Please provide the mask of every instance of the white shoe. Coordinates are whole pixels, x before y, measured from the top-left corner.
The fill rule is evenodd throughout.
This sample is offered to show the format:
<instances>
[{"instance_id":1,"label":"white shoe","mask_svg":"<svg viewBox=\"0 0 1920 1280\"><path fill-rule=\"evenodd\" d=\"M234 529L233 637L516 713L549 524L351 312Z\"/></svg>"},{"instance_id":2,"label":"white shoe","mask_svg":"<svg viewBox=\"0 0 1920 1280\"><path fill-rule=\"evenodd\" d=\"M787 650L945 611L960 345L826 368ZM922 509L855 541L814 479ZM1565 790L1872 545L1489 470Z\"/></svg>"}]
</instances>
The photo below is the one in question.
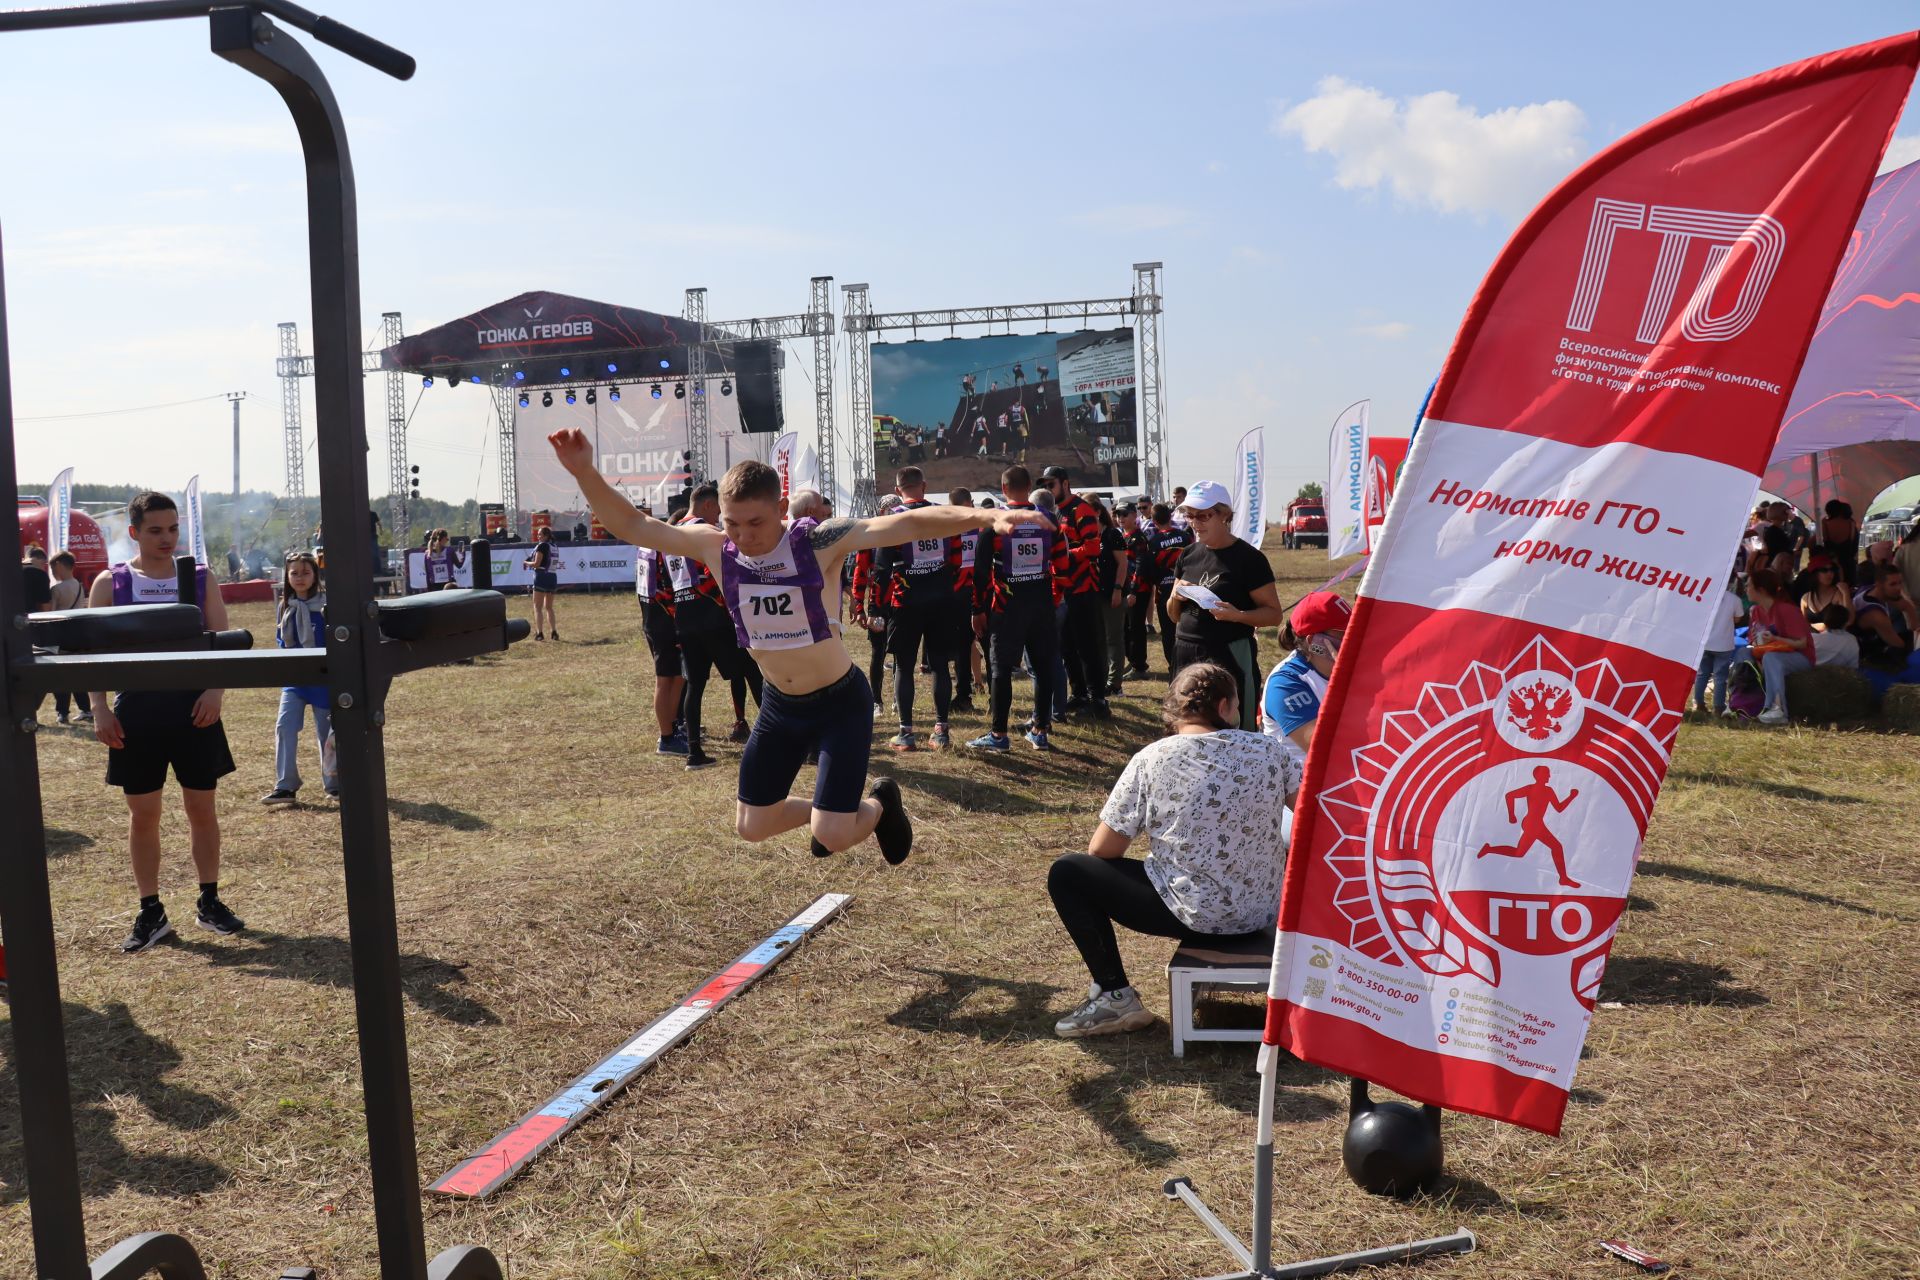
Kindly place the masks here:
<instances>
[{"instance_id":1,"label":"white shoe","mask_svg":"<svg viewBox=\"0 0 1920 1280\"><path fill-rule=\"evenodd\" d=\"M1788 715L1782 707L1766 708L1757 718L1759 723L1772 726L1788 724Z\"/></svg>"},{"instance_id":2,"label":"white shoe","mask_svg":"<svg viewBox=\"0 0 1920 1280\"><path fill-rule=\"evenodd\" d=\"M1067 1039L1136 1031L1155 1022L1154 1014L1145 1009L1133 988L1127 987L1117 991L1094 995L1054 1025L1056 1034Z\"/></svg>"}]
</instances>

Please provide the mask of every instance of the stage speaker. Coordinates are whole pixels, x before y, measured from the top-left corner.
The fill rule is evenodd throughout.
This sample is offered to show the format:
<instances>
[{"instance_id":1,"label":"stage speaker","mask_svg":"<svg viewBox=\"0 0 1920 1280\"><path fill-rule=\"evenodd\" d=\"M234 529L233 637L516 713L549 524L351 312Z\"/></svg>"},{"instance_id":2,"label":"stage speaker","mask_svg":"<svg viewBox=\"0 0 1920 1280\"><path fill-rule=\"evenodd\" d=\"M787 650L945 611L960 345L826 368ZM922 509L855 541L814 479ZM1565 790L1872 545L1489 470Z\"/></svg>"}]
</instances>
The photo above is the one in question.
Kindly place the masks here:
<instances>
[{"instance_id":1,"label":"stage speaker","mask_svg":"<svg viewBox=\"0 0 1920 1280\"><path fill-rule=\"evenodd\" d=\"M784 413L774 366L774 343L750 343L737 346L734 360L734 392L738 399L743 431L749 433L777 433L784 429Z\"/></svg>"}]
</instances>

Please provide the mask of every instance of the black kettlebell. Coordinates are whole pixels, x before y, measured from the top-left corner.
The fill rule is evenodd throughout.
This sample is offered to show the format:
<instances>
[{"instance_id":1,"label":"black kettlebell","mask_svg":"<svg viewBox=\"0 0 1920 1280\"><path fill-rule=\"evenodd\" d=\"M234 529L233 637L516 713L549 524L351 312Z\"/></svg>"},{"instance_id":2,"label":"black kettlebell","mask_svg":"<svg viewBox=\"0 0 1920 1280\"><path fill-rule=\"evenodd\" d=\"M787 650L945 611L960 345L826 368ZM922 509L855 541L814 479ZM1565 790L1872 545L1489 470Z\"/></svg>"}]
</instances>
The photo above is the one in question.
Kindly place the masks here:
<instances>
[{"instance_id":1,"label":"black kettlebell","mask_svg":"<svg viewBox=\"0 0 1920 1280\"><path fill-rule=\"evenodd\" d=\"M1444 1159L1440 1108L1429 1104L1419 1108L1403 1102L1372 1102L1366 1081L1356 1078L1351 1081L1349 1123L1343 1142L1343 1165L1353 1181L1368 1193L1406 1198L1430 1188L1440 1176Z\"/></svg>"}]
</instances>

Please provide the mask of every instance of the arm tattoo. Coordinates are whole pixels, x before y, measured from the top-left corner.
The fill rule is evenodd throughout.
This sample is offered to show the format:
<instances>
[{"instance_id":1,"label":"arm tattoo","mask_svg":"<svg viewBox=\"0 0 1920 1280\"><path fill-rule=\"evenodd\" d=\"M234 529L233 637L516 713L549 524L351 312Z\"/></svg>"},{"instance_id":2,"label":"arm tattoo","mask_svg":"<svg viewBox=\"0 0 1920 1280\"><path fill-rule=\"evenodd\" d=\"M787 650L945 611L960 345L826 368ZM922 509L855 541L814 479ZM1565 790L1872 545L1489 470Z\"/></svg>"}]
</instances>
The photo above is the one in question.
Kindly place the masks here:
<instances>
[{"instance_id":1,"label":"arm tattoo","mask_svg":"<svg viewBox=\"0 0 1920 1280\"><path fill-rule=\"evenodd\" d=\"M859 522L851 517L837 517L817 524L810 533L811 547L817 551L827 549L851 533Z\"/></svg>"}]
</instances>

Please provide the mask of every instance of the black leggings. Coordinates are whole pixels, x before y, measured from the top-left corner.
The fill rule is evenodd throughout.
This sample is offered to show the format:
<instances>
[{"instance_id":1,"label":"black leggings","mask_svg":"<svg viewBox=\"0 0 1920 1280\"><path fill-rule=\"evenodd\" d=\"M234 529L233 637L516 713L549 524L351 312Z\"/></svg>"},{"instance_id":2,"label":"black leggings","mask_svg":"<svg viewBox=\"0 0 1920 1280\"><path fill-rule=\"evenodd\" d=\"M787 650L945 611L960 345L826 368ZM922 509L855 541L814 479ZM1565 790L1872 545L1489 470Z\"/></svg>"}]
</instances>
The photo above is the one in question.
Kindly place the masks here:
<instances>
[{"instance_id":1,"label":"black leggings","mask_svg":"<svg viewBox=\"0 0 1920 1280\"><path fill-rule=\"evenodd\" d=\"M873 692L874 706L880 706L887 651L887 627L880 630L870 630L867 635L870 647L869 684Z\"/></svg>"},{"instance_id":2,"label":"black leggings","mask_svg":"<svg viewBox=\"0 0 1920 1280\"><path fill-rule=\"evenodd\" d=\"M1011 710L1014 667L1018 665L1023 651L1031 655L1036 730L1047 732L1053 715L1057 641L1051 592L1046 587L1010 595L1003 610L988 615L988 658L991 693L991 728L994 735L1007 736Z\"/></svg>"},{"instance_id":3,"label":"black leggings","mask_svg":"<svg viewBox=\"0 0 1920 1280\"><path fill-rule=\"evenodd\" d=\"M1055 908L1095 982L1106 993L1129 986L1113 927L1116 923L1138 933L1190 942L1203 940L1222 944L1241 943L1264 936L1265 929L1230 935L1206 934L1191 930L1173 914L1147 876L1143 860L1108 859L1085 853L1065 853L1051 865L1047 886Z\"/></svg>"},{"instance_id":4,"label":"black leggings","mask_svg":"<svg viewBox=\"0 0 1920 1280\"><path fill-rule=\"evenodd\" d=\"M1096 590L1068 596L1066 600L1067 609L1061 636L1061 645L1072 696L1097 704L1106 702L1108 655L1105 627L1107 596Z\"/></svg>"},{"instance_id":5,"label":"black leggings","mask_svg":"<svg viewBox=\"0 0 1920 1280\"><path fill-rule=\"evenodd\" d=\"M1169 614L1167 606L1171 593L1173 579L1169 578L1161 585L1153 590L1158 631L1164 658L1170 675L1175 672L1176 624Z\"/></svg>"},{"instance_id":6,"label":"black leggings","mask_svg":"<svg viewBox=\"0 0 1920 1280\"><path fill-rule=\"evenodd\" d=\"M916 659L922 648L933 675L933 695L936 724L944 724L949 718L952 695L951 668L954 664L954 601L943 601L937 604L908 605L897 608L890 622L887 634L887 647L894 657L894 696L902 728L910 727L914 720L914 690Z\"/></svg>"}]
</instances>

